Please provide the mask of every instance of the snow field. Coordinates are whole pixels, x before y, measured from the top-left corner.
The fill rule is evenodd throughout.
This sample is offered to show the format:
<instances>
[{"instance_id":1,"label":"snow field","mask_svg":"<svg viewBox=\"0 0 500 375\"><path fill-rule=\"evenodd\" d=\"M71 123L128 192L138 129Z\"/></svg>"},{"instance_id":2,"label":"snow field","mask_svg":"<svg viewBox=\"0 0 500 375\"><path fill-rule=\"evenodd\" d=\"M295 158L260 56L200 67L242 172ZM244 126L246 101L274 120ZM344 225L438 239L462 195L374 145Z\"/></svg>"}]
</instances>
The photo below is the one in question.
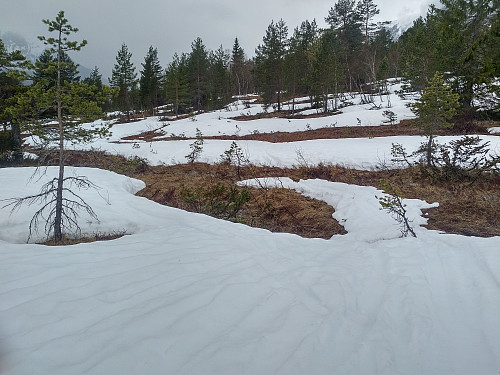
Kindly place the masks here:
<instances>
[{"instance_id":1,"label":"snow field","mask_svg":"<svg viewBox=\"0 0 500 375\"><path fill-rule=\"evenodd\" d=\"M198 375L325 374L497 374L500 369L500 237L486 239L443 234L420 227L427 221L420 210L439 204L417 200L404 200L418 238L400 238L399 225L379 207L377 197L383 194L374 188L311 180L295 182L287 178L260 180L261 184L287 187L334 206L334 216L349 233L322 240L270 232L166 207L133 195L145 185L141 181L93 168L67 168L66 175L85 175L101 189L80 192L97 213L99 221L83 216L80 221L83 233L127 231L128 235L116 240L53 248L26 243L29 221L37 207L23 207L11 215L9 209L0 208L0 375L163 374ZM156 118L112 126L113 136L77 148L98 149L128 157L141 156L154 165L184 163L193 141L123 142L123 137L161 128L166 138L173 134L195 137L197 127L206 136L250 134L254 132L295 131L333 126L382 125L382 110L368 110L368 106L356 105L342 109L342 114L326 118L237 121L229 117L261 113L262 107L253 103L249 109L240 101L225 111L200 114L193 120L163 122ZM392 143L400 143L411 152L425 139L421 137L386 137L388 138L321 140L276 144L252 141L236 141L252 163L288 167L300 164L299 153L308 164L329 163L360 169L372 169L389 162ZM55 168L48 168L46 175L27 184L33 168L0 169L0 199L37 193L41 183L55 175ZM205 140L200 161L214 164L233 141ZM392 108L400 120L412 117L405 100L391 94ZM499 136L480 136L490 142L492 152L500 153ZM456 138L438 137L442 143ZM255 179L241 184L256 184Z\"/></svg>"},{"instance_id":2,"label":"snow field","mask_svg":"<svg viewBox=\"0 0 500 375\"><path fill-rule=\"evenodd\" d=\"M88 168L75 171L101 183L105 190L99 194L110 198L107 202L94 192L84 192L106 228L124 228L132 234L113 241L54 248L22 244L3 237L0 243L0 333L2 368L8 374L165 374L305 374L393 374L492 373L499 368L500 335L499 238L482 239L440 234L419 227L418 238L397 238L376 240L367 233L386 232L386 225L377 215L368 228L354 222L349 236L335 236L330 240L304 239L294 235L272 233L162 206L132 195L142 183L113 173ZM309 195L337 201L336 207L348 223L355 220L360 206L376 193L372 188L329 186L323 181L301 181L294 187ZM1 197L14 190L21 194L33 188L24 183L31 173L31 169L2 169ZM28 212L20 211L12 217L1 216L1 227L14 234L27 229ZM406 202L416 213L422 206L421 202L411 200Z\"/></svg>"}]
</instances>

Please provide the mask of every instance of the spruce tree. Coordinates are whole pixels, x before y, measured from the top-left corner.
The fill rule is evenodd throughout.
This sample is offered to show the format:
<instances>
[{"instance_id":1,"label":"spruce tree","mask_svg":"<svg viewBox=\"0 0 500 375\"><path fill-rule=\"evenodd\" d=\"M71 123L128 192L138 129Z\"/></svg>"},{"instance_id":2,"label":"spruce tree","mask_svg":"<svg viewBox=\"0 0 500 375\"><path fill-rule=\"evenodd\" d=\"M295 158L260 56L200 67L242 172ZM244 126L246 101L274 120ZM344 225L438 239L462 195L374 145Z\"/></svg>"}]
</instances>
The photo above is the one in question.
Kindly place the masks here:
<instances>
[{"instance_id":1,"label":"spruce tree","mask_svg":"<svg viewBox=\"0 0 500 375\"><path fill-rule=\"evenodd\" d=\"M472 107L475 88L484 83L490 84L499 77L492 77L485 73L488 56L494 54L499 48L500 38L498 34L494 36L494 25L499 19L500 0L440 0L442 7L430 6L435 15L439 34L437 35L439 39L438 54L446 65L446 70L454 73L457 78L454 83L454 88L460 95L460 102L466 111Z\"/></svg>"},{"instance_id":2,"label":"spruce tree","mask_svg":"<svg viewBox=\"0 0 500 375\"><path fill-rule=\"evenodd\" d=\"M87 84L88 85L92 85L99 89L101 89L103 85L102 80L102 76L99 72L99 70L97 66L95 66L88 77L84 79L83 78L83 83Z\"/></svg>"},{"instance_id":3,"label":"spruce tree","mask_svg":"<svg viewBox=\"0 0 500 375\"><path fill-rule=\"evenodd\" d=\"M35 68L32 77L33 81L36 83L45 79L45 84L51 87L56 86L57 76L57 72L49 69L49 66L54 66L57 62L58 58L56 53L49 49L45 49L35 62ZM62 50L59 57L61 66L60 77L62 83L71 83L78 82L80 79L78 67L64 50Z\"/></svg>"},{"instance_id":4,"label":"spruce tree","mask_svg":"<svg viewBox=\"0 0 500 375\"><path fill-rule=\"evenodd\" d=\"M243 89L245 86L245 56L243 48L239 44L238 38L235 38L232 50L231 61L230 65L231 77L233 89L232 93L241 97Z\"/></svg>"},{"instance_id":5,"label":"spruce tree","mask_svg":"<svg viewBox=\"0 0 500 375\"><path fill-rule=\"evenodd\" d=\"M400 47L400 66L402 74L405 79L410 81L414 90L423 90L433 75L435 71L445 69L442 65L442 59L440 59L437 51L438 37L438 32L432 18L423 18L421 17L414 21L412 26L403 33L397 42Z\"/></svg>"}]
</instances>

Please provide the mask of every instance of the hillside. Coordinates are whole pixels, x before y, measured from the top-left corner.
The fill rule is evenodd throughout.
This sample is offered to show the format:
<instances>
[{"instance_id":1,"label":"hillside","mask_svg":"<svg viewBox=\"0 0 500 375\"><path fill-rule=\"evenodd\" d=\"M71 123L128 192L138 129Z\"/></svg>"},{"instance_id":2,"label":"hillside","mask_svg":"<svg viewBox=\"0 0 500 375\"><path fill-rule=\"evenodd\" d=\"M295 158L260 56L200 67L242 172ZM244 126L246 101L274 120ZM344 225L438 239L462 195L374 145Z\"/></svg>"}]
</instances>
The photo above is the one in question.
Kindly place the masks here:
<instances>
[{"instance_id":1,"label":"hillside","mask_svg":"<svg viewBox=\"0 0 500 375\"><path fill-rule=\"evenodd\" d=\"M74 163L88 167L68 167L68 175L86 175L100 187L80 192L96 211L99 221L83 215L79 219L84 234L126 234L114 240L55 247L25 243L34 206L25 206L11 214L7 207L0 211L0 372L19 374L372 374L493 374L500 370L500 331L498 320L500 313L500 235L489 233L489 238L442 233L425 227L431 211L441 208L443 201L414 199L411 192L432 198L450 195L424 186L419 191L414 182L402 187L408 214L417 237L401 237L400 225L386 212L381 210L378 198L385 195L376 185L380 176L402 182L401 170L391 160L391 144L396 142L413 151L425 139L417 133L364 135L377 127L395 131L403 126L384 123L384 101L378 111L355 98L353 105L343 108L339 115L298 118L265 117L245 121L237 116L253 116L263 113L262 105L237 102L227 109L180 120L152 117L129 123L113 123L112 136L75 149ZM196 181L207 187L207 177L269 193L274 187L290 189L333 208L326 213L340 226L337 233L322 239L270 231L173 208L136 195L170 191L160 181L183 176L181 182ZM0 197L6 198L36 193L40 183L53 177L56 169L50 166L41 178L31 179L33 168L0 168ZM234 163L226 167L227 181L217 177L221 158L234 141L242 151L246 169L238 171ZM400 121L414 117L405 104L411 101L391 94L392 109ZM494 183L472 186L494 208L500 200ZM202 150L192 163L187 163L198 129L204 137ZM490 143L491 153L500 150L500 137L483 131L478 137ZM334 138L307 136L322 131L342 134ZM459 135L439 135L440 143L458 139ZM130 159L122 164L106 162L123 157ZM120 174L88 166L117 170ZM41 232L32 242L45 239ZM250 140L264 135L272 139ZM286 133L296 134L279 140Z\"/></svg>"}]
</instances>

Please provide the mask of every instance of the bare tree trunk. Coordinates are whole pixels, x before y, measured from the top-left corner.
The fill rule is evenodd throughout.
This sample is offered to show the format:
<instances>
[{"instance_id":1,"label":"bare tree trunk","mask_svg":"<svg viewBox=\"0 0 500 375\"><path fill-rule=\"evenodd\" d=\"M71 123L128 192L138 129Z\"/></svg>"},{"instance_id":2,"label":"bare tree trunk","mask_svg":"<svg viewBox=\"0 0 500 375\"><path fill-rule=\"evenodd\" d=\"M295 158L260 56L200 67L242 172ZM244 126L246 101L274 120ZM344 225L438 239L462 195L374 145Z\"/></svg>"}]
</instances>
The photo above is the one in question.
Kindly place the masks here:
<instances>
[{"instance_id":1,"label":"bare tree trunk","mask_svg":"<svg viewBox=\"0 0 500 375\"><path fill-rule=\"evenodd\" d=\"M13 121L11 124L11 134L13 146L13 158L16 163L20 162L23 158L22 144L20 128L19 124Z\"/></svg>"},{"instance_id":2,"label":"bare tree trunk","mask_svg":"<svg viewBox=\"0 0 500 375\"><path fill-rule=\"evenodd\" d=\"M432 165L432 150L433 136L432 133L429 137L427 145L427 153L426 158L427 160L427 164L430 168Z\"/></svg>"},{"instance_id":3,"label":"bare tree trunk","mask_svg":"<svg viewBox=\"0 0 500 375\"><path fill-rule=\"evenodd\" d=\"M54 225L54 239L56 243L62 241L62 222L63 200L64 165L64 133L62 115L62 103L61 80L61 32L59 32L59 42L57 68L57 111L59 134L59 170L56 195L56 205Z\"/></svg>"}]
</instances>

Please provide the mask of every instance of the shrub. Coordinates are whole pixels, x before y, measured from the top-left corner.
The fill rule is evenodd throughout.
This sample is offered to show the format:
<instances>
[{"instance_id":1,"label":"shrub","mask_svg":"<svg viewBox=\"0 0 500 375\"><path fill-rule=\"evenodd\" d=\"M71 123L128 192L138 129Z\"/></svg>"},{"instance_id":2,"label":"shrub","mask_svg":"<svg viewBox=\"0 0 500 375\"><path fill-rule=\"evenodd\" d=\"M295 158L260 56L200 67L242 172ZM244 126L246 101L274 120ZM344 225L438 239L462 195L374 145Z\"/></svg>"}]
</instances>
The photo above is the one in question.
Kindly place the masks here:
<instances>
[{"instance_id":1,"label":"shrub","mask_svg":"<svg viewBox=\"0 0 500 375\"><path fill-rule=\"evenodd\" d=\"M378 197L381 208L389 212L394 219L400 224L400 228L402 236L407 237L410 233L413 237L417 237L413 229L410 224L410 221L407 216L406 205L402 203L401 195L397 187L393 186L388 182L383 179L379 180L383 190L383 192L388 195L382 197Z\"/></svg>"},{"instance_id":2,"label":"shrub","mask_svg":"<svg viewBox=\"0 0 500 375\"><path fill-rule=\"evenodd\" d=\"M11 132L9 131L0 131L0 154L2 154L6 152L10 152L13 148L14 146L12 139Z\"/></svg>"},{"instance_id":3,"label":"shrub","mask_svg":"<svg viewBox=\"0 0 500 375\"><path fill-rule=\"evenodd\" d=\"M220 162L223 164L231 165L235 166L236 170L237 177L241 180L241 169L243 166L250 165L249 159L244 155L243 150L239 147L237 143L233 141L229 149L225 151L220 157Z\"/></svg>"},{"instance_id":4,"label":"shrub","mask_svg":"<svg viewBox=\"0 0 500 375\"><path fill-rule=\"evenodd\" d=\"M411 167L417 165L424 176L428 176L440 180L468 180L473 182L483 175L492 173L496 174L500 172L500 155L491 155L489 147L489 141L482 142L478 136L465 136L457 140L453 140L447 144L439 144L434 139L430 146L431 152L431 159L428 161L429 145L426 141L414 152L409 155L402 145L393 143L391 153L393 157L392 161L400 164L404 164Z\"/></svg>"},{"instance_id":5,"label":"shrub","mask_svg":"<svg viewBox=\"0 0 500 375\"><path fill-rule=\"evenodd\" d=\"M193 162L197 161L203 150L203 146L204 142L203 136L201 132L197 127L196 130L196 141L191 144L190 145L191 152L187 155L184 157L191 163L195 163Z\"/></svg>"},{"instance_id":6,"label":"shrub","mask_svg":"<svg viewBox=\"0 0 500 375\"><path fill-rule=\"evenodd\" d=\"M227 220L232 219L236 220L238 213L242 208L250 199L250 193L248 189L241 189L235 186L228 186L220 182L207 186L200 186L194 189L189 188L183 185L181 187L181 196L188 209L195 212L207 214L219 218Z\"/></svg>"}]
</instances>

